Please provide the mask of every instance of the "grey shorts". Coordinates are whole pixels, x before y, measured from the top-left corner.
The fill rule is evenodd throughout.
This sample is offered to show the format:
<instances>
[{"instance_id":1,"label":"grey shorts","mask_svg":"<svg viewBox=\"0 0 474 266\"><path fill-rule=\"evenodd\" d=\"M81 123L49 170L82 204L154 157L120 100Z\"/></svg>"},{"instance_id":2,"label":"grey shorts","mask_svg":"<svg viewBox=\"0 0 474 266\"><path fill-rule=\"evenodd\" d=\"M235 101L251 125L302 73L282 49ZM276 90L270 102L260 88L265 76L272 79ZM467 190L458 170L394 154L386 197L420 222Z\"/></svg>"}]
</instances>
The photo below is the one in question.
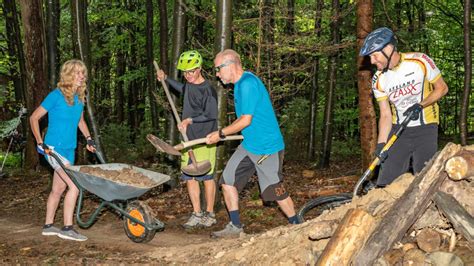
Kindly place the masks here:
<instances>
[{"instance_id":1,"label":"grey shorts","mask_svg":"<svg viewBox=\"0 0 474 266\"><path fill-rule=\"evenodd\" d=\"M270 155L260 164L256 164L262 155L253 154L244 149L240 144L227 163L219 183L229 185L235 186L240 193L255 172L257 172L259 186L263 199L267 201L278 201L286 199L289 196L283 185L283 180L282 169L284 154L284 150Z\"/></svg>"},{"instance_id":2,"label":"grey shorts","mask_svg":"<svg viewBox=\"0 0 474 266\"><path fill-rule=\"evenodd\" d=\"M410 170L410 162L412 162L412 168L415 173L421 172L425 165L433 156L436 152L438 147L438 128L437 123L413 127L407 127L389 150L386 159L382 164L377 181L377 186L385 186L393 182L396 178ZM393 125L390 137L398 128L398 126Z\"/></svg>"}]
</instances>

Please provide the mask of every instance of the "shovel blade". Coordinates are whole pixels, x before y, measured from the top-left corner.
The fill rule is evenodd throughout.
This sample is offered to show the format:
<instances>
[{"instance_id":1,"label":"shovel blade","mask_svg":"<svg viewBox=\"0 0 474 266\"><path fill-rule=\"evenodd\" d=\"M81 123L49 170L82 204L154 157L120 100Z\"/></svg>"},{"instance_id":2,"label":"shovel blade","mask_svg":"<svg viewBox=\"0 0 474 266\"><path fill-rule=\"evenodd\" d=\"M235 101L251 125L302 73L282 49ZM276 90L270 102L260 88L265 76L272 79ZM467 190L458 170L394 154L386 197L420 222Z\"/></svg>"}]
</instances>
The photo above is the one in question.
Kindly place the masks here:
<instances>
[{"instance_id":1,"label":"shovel blade","mask_svg":"<svg viewBox=\"0 0 474 266\"><path fill-rule=\"evenodd\" d=\"M196 162L195 164L193 163L181 168L182 172L190 176L200 176L205 174L209 172L211 168L211 164L209 160L205 160L205 161Z\"/></svg>"},{"instance_id":2,"label":"shovel blade","mask_svg":"<svg viewBox=\"0 0 474 266\"><path fill-rule=\"evenodd\" d=\"M179 156L181 156L181 152L177 150L172 146L155 136L151 134L148 134L147 136L147 140L159 151L164 152L168 154Z\"/></svg>"}]
</instances>

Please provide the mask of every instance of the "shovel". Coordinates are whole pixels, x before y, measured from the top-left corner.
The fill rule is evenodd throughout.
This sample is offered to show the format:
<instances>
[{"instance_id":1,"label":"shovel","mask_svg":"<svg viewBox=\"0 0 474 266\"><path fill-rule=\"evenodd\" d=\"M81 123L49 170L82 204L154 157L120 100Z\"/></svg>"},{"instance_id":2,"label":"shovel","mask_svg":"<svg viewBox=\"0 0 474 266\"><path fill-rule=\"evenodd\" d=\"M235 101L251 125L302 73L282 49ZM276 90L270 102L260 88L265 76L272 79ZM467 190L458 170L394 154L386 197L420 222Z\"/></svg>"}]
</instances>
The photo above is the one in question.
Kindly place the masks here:
<instances>
[{"instance_id":1,"label":"shovel","mask_svg":"<svg viewBox=\"0 0 474 266\"><path fill-rule=\"evenodd\" d=\"M148 140L158 151L167 153L167 154L179 156L182 155L180 151L186 148L194 146L194 145L203 144L206 142L206 138L201 138L193 140L187 142L183 142L174 146L172 146L164 141L155 136L151 134L148 134L147 137ZM226 138L219 140L221 141L238 140L242 140L244 136L240 135L230 135L232 136L227 136Z\"/></svg>"},{"instance_id":2,"label":"shovel","mask_svg":"<svg viewBox=\"0 0 474 266\"><path fill-rule=\"evenodd\" d=\"M192 163L186 166L181 169L185 174L192 176L197 176L206 174L211 168L211 164L209 160L206 160L201 162L197 162L193 150L189 148L188 153ZM181 124L181 120L179 116L170 94L168 87L165 81L161 79L161 83L165 91L168 100L173 112L173 114L176 120L177 124ZM185 142L188 142L189 140L185 132L179 130ZM156 61L152 61L157 72L160 69Z\"/></svg>"}]
</instances>

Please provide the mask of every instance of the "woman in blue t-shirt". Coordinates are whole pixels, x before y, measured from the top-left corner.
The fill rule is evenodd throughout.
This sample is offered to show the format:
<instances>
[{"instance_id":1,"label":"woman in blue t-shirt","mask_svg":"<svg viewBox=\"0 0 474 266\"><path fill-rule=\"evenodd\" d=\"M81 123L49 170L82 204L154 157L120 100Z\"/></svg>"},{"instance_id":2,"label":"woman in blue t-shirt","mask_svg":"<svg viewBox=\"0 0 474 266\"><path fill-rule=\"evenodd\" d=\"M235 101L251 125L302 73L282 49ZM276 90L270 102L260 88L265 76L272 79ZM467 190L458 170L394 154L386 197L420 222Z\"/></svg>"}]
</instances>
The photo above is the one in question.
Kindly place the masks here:
<instances>
[{"instance_id":1,"label":"woman in blue t-shirt","mask_svg":"<svg viewBox=\"0 0 474 266\"><path fill-rule=\"evenodd\" d=\"M64 239L84 241L88 238L73 229L73 218L74 210L78 194L78 189L57 162L51 157L44 154L44 149L46 148L54 150L62 160L64 165L73 165L75 157L75 150L77 143L77 127L87 139L87 149L92 152L95 152L94 144L83 116L87 75L87 69L85 65L82 61L73 59L66 62L61 66L60 79L55 90L49 93L38 108L34 111L30 118L30 123L32 131L37 143L37 149L40 154L43 154L54 169L52 188L47 201L45 225L43 227L42 235L56 235ZM64 200L64 225L62 229L57 228L53 226L55 214L59 204L62 195L68 187ZM40 133L39 120L46 115L48 113L48 127L44 141Z\"/></svg>"}]
</instances>

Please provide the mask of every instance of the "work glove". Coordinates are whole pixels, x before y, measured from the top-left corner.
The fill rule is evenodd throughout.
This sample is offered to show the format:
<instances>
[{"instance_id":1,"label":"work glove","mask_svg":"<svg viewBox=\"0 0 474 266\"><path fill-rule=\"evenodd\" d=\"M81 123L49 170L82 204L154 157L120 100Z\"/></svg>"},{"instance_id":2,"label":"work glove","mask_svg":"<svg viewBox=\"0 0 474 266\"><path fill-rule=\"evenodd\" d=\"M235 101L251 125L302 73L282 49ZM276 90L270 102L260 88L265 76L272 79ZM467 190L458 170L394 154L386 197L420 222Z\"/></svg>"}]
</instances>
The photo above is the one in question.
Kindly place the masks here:
<instances>
[{"instance_id":1,"label":"work glove","mask_svg":"<svg viewBox=\"0 0 474 266\"><path fill-rule=\"evenodd\" d=\"M43 155L47 154L45 152L45 150L49 150L50 149L47 145L43 143L39 143L36 148L38 153Z\"/></svg>"},{"instance_id":2,"label":"work glove","mask_svg":"<svg viewBox=\"0 0 474 266\"><path fill-rule=\"evenodd\" d=\"M96 147L96 145L95 141L91 138L87 139L87 145L94 147Z\"/></svg>"},{"instance_id":3,"label":"work glove","mask_svg":"<svg viewBox=\"0 0 474 266\"><path fill-rule=\"evenodd\" d=\"M383 147L387 144L385 142L383 143L378 143L376 146L375 153L374 151L374 156L378 157L381 163L386 159L388 155L387 150L382 152Z\"/></svg>"},{"instance_id":4,"label":"work glove","mask_svg":"<svg viewBox=\"0 0 474 266\"><path fill-rule=\"evenodd\" d=\"M419 115L421 112L423 108L423 107L421 104L417 103L408 108L403 114L404 116L408 116L411 113L410 119L413 120L417 120L419 119Z\"/></svg>"}]
</instances>

